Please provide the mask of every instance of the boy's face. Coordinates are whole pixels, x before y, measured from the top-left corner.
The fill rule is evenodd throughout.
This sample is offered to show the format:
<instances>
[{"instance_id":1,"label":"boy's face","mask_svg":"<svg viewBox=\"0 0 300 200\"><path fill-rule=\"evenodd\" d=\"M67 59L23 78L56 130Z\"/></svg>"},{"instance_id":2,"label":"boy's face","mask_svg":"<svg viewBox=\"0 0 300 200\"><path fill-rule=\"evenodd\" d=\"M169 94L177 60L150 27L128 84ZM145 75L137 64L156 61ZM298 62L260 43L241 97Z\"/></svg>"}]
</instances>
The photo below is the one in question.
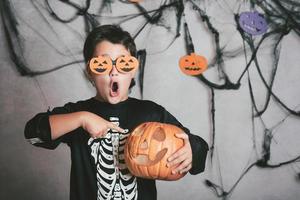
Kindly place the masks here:
<instances>
[{"instance_id":1,"label":"boy's face","mask_svg":"<svg viewBox=\"0 0 300 200\"><path fill-rule=\"evenodd\" d=\"M127 73L119 73L114 64L110 73L105 75L97 75L93 73L88 69L88 73L89 72L95 84L97 90L97 94L96 98L101 101L107 102L111 104L116 104L125 100L128 98L128 92L131 81L134 76L136 71L134 71ZM126 55L130 56L130 52L121 44L114 44L108 41L102 41L96 45L94 53L94 57L101 56L109 56L112 60L116 60L118 57Z\"/></svg>"}]
</instances>

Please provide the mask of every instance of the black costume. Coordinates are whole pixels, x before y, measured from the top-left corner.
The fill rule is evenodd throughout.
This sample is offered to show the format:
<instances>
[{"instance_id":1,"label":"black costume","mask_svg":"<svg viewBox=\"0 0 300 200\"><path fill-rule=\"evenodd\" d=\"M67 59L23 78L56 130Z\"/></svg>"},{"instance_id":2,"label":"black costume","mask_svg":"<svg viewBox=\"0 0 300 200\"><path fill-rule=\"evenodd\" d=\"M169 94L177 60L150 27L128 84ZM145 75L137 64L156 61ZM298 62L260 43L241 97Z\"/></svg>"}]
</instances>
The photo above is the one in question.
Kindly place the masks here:
<instances>
[{"instance_id":1,"label":"black costume","mask_svg":"<svg viewBox=\"0 0 300 200\"><path fill-rule=\"evenodd\" d=\"M52 112L39 113L25 125L25 136L30 142L36 146L53 149L61 142L67 143L71 150L71 161L72 159L71 173L70 200L115 199L113 200L123 199L156 200L157 196L155 181L141 178L136 178L130 174L125 164L123 155L126 138L130 132L132 130L141 123L153 121L173 124L183 129L188 134L190 143L192 148L193 158L192 169L188 172L195 174L202 172L205 167L205 163L208 145L201 137L190 134L189 130L181 125L174 117L161 106L151 101L141 100L130 98L117 104L111 104L91 98L87 100L74 103L69 103L62 107L54 108ZM51 140L51 133L49 121L49 115L77 112L78 111L88 111L96 114L109 121L115 123L124 129L128 130L127 135L110 130L105 138L93 139L88 134L83 128L79 128L55 140Z\"/></svg>"}]
</instances>

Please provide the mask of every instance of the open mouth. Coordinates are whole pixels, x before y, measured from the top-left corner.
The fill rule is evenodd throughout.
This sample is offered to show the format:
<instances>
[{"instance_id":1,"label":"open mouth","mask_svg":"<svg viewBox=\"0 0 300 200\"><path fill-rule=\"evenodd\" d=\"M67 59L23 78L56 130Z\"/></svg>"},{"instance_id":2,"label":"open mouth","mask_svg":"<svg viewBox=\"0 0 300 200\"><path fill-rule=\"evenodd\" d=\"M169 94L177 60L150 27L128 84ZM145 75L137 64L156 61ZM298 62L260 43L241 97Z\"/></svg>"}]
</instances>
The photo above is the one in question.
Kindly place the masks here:
<instances>
[{"instance_id":1,"label":"open mouth","mask_svg":"<svg viewBox=\"0 0 300 200\"><path fill-rule=\"evenodd\" d=\"M168 150L169 149L165 148L161 150L156 154L154 161L153 159L152 161L149 157L149 155L140 154L133 158L133 159L137 165L147 166L148 165L154 165L162 160L162 159L166 154Z\"/></svg>"},{"instance_id":2,"label":"open mouth","mask_svg":"<svg viewBox=\"0 0 300 200\"><path fill-rule=\"evenodd\" d=\"M111 85L110 95L113 97L118 96L119 92L119 87L118 82L112 82Z\"/></svg>"}]
</instances>

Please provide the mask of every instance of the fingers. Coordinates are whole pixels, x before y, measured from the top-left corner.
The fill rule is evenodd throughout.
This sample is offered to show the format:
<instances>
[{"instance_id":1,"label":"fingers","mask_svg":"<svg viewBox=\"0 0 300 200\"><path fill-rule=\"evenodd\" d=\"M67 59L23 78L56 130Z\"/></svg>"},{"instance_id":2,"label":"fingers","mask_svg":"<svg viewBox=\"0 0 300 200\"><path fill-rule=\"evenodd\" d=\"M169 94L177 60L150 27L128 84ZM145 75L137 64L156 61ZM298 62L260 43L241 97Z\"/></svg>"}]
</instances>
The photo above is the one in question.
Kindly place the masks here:
<instances>
[{"instance_id":1,"label":"fingers","mask_svg":"<svg viewBox=\"0 0 300 200\"><path fill-rule=\"evenodd\" d=\"M180 173L181 174L186 173L192 168L192 164L191 163L187 164L188 163L182 163L181 165L176 168L177 169L172 170L172 174Z\"/></svg>"},{"instance_id":2,"label":"fingers","mask_svg":"<svg viewBox=\"0 0 300 200\"><path fill-rule=\"evenodd\" d=\"M189 138L187 134L183 132L184 133L177 133L174 135L178 138L182 139L186 142L189 141Z\"/></svg>"},{"instance_id":3,"label":"fingers","mask_svg":"<svg viewBox=\"0 0 300 200\"><path fill-rule=\"evenodd\" d=\"M172 170L172 174L179 173L177 172L182 173L186 172L190 170L192 166L192 157L187 153L185 153L177 157L166 165L169 167L177 166Z\"/></svg>"},{"instance_id":4,"label":"fingers","mask_svg":"<svg viewBox=\"0 0 300 200\"><path fill-rule=\"evenodd\" d=\"M182 154L178 156L173 158L172 161L170 158L170 162L169 160L167 166L170 167L172 167L181 163L186 162L190 163L192 162L192 158L191 154L190 154L186 152L182 153Z\"/></svg>"},{"instance_id":5,"label":"fingers","mask_svg":"<svg viewBox=\"0 0 300 200\"><path fill-rule=\"evenodd\" d=\"M111 130L118 131L116 132L123 133L127 133L127 130L125 130L119 127L115 124L95 114L91 113L89 113L83 118L85 119L82 123L82 128L83 126L84 130L88 132L91 137L95 139L98 138L102 137L107 134L108 131Z\"/></svg>"},{"instance_id":6,"label":"fingers","mask_svg":"<svg viewBox=\"0 0 300 200\"><path fill-rule=\"evenodd\" d=\"M115 130L122 133L126 133L126 130L122 129L122 128L117 126L117 125L114 124L109 122L108 125L107 123L108 128Z\"/></svg>"},{"instance_id":7,"label":"fingers","mask_svg":"<svg viewBox=\"0 0 300 200\"><path fill-rule=\"evenodd\" d=\"M184 146L182 147L174 153L167 159L169 163L170 166L176 165L184 160L189 157L191 158L192 156L192 152L188 137L188 135L184 133L178 133L180 134L176 134L175 133L176 137L184 139Z\"/></svg>"},{"instance_id":8,"label":"fingers","mask_svg":"<svg viewBox=\"0 0 300 200\"><path fill-rule=\"evenodd\" d=\"M189 142L189 138L187 134L185 133L177 133L179 134L175 134L176 137L184 140L184 146L174 153L167 159L168 163L167 165L168 167L172 167L177 166L173 169L172 170L172 174L179 173L185 173L189 171L192 167L192 152L191 147Z\"/></svg>"},{"instance_id":9,"label":"fingers","mask_svg":"<svg viewBox=\"0 0 300 200\"><path fill-rule=\"evenodd\" d=\"M95 139L104 137L108 132L110 130L114 130L122 133L126 133L127 131L110 122L107 121L107 123L105 123L105 125L101 127L100 131L96 132L98 133L91 134L91 137Z\"/></svg>"},{"instance_id":10,"label":"fingers","mask_svg":"<svg viewBox=\"0 0 300 200\"><path fill-rule=\"evenodd\" d=\"M184 157L182 156L185 156L183 155L187 153L185 149L183 148L180 149L174 153L167 159L168 163L168 165L172 166L181 162L182 162Z\"/></svg>"}]
</instances>

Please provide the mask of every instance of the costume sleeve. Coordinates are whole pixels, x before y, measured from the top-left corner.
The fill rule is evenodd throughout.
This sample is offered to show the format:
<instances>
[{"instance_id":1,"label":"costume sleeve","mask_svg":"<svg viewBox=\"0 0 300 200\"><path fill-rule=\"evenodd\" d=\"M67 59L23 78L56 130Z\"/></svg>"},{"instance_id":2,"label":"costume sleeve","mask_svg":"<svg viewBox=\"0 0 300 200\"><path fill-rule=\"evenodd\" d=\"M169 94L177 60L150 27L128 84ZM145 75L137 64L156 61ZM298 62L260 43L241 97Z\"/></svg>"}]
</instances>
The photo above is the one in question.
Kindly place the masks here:
<instances>
[{"instance_id":1,"label":"costume sleeve","mask_svg":"<svg viewBox=\"0 0 300 200\"><path fill-rule=\"evenodd\" d=\"M188 134L191 147L192 151L192 167L189 172L191 173L189 174L197 174L203 172L205 168L206 158L207 157L208 145L205 141L205 140L200 137L196 135L191 134L189 130L180 123L176 118L163 108L163 117L162 122L167 123L169 123L175 125L184 130L185 133Z\"/></svg>"},{"instance_id":2,"label":"costume sleeve","mask_svg":"<svg viewBox=\"0 0 300 200\"><path fill-rule=\"evenodd\" d=\"M41 147L49 149L54 149L62 142L68 143L70 136L72 132L66 134L59 138L55 140L51 140L51 129L49 121L49 117L50 115L59 114L64 114L74 112L73 108L72 107L70 102L69 104L67 104L63 107L58 107L53 109L52 111L48 110L48 111L43 113L39 113L36 115L30 120L29 120L25 126L24 135L28 142L35 146Z\"/></svg>"}]
</instances>

